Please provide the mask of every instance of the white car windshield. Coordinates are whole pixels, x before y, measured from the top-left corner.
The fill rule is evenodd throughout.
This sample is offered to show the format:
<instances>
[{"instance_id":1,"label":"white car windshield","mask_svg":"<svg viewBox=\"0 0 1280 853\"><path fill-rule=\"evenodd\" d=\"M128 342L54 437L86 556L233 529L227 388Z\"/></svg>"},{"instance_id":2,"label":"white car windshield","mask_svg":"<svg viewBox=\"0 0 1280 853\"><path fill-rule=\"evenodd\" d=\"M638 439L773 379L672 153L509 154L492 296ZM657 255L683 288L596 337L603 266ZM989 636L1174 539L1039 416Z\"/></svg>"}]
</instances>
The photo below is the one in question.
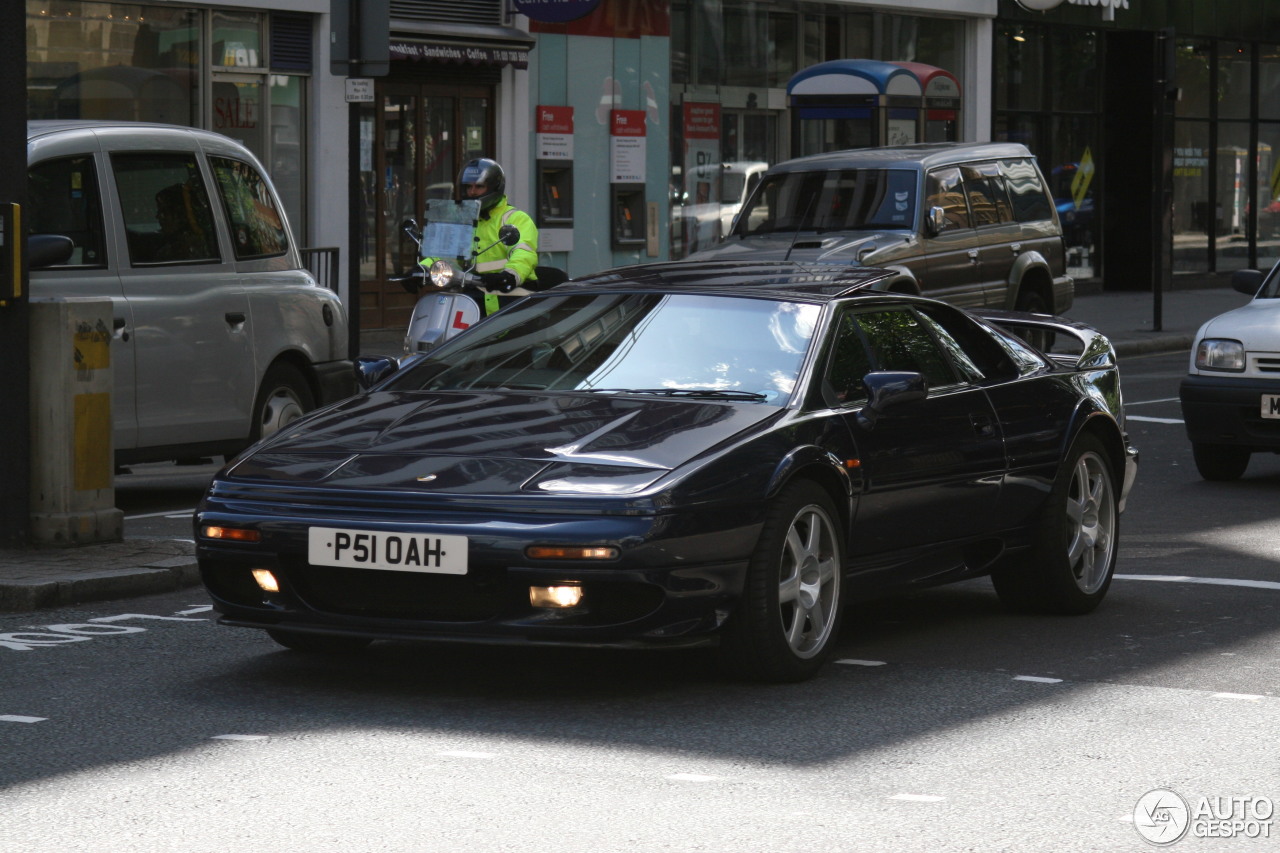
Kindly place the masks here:
<instances>
[{"instance_id":1,"label":"white car windshield","mask_svg":"<svg viewBox=\"0 0 1280 853\"><path fill-rule=\"evenodd\" d=\"M501 312L395 377L386 387L391 390L455 390L476 389L553 390L689 397L784 405L794 391L802 362L813 338L820 311L818 305L784 300L697 294L611 293L535 296Z\"/></svg>"}]
</instances>

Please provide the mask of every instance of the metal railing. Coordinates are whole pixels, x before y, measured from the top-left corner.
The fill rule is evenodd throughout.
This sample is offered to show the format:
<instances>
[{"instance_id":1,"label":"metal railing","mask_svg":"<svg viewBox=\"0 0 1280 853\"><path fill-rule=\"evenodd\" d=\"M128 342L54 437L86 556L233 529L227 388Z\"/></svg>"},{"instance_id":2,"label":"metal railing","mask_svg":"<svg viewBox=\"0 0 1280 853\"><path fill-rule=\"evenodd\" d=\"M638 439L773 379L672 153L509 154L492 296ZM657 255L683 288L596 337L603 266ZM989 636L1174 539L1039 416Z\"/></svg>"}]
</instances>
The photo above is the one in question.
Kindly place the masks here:
<instances>
[{"instance_id":1,"label":"metal railing","mask_svg":"<svg viewBox=\"0 0 1280 853\"><path fill-rule=\"evenodd\" d=\"M299 248L303 265L313 274L319 284L337 292L339 287L339 247L323 247L319 248Z\"/></svg>"}]
</instances>

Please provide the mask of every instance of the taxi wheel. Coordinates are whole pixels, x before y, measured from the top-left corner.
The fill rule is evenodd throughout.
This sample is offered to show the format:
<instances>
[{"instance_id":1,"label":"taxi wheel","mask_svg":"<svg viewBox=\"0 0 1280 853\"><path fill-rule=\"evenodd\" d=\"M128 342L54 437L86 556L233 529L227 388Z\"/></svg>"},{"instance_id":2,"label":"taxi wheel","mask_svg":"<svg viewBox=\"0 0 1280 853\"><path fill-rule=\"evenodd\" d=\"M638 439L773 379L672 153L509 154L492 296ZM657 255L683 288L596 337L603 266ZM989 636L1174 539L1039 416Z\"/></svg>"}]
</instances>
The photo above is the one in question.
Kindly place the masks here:
<instances>
[{"instance_id":1,"label":"taxi wheel","mask_svg":"<svg viewBox=\"0 0 1280 853\"><path fill-rule=\"evenodd\" d=\"M314 397L307 381L299 369L288 363L276 363L265 373L255 404L251 443L268 436L300 417L315 407Z\"/></svg>"},{"instance_id":2,"label":"taxi wheel","mask_svg":"<svg viewBox=\"0 0 1280 853\"><path fill-rule=\"evenodd\" d=\"M1246 448L1230 445L1219 445L1200 442L1193 442L1192 447L1194 460L1198 472L1203 479L1210 481L1231 481L1239 479L1244 473L1250 461L1251 451Z\"/></svg>"},{"instance_id":3,"label":"taxi wheel","mask_svg":"<svg viewBox=\"0 0 1280 853\"><path fill-rule=\"evenodd\" d=\"M278 629L267 629L267 634L278 644L294 651L318 654L351 654L361 651L370 644L371 640L365 638L292 632Z\"/></svg>"},{"instance_id":4,"label":"taxi wheel","mask_svg":"<svg viewBox=\"0 0 1280 853\"><path fill-rule=\"evenodd\" d=\"M1117 552L1120 517L1116 484L1105 449L1098 439L1087 435L1079 437L1061 469L1041 514L1031 547L1003 558L992 571L992 580L1001 602L1012 609L1064 614L1082 614L1094 610L1105 596L1113 576Z\"/></svg>"},{"instance_id":5,"label":"taxi wheel","mask_svg":"<svg viewBox=\"0 0 1280 853\"><path fill-rule=\"evenodd\" d=\"M811 481L795 481L783 489L768 510L756 550L750 559L742 597L722 639L721 655L729 671L752 680L775 682L797 682L816 674L833 650L841 616L844 544L834 505L826 491Z\"/></svg>"}]
</instances>

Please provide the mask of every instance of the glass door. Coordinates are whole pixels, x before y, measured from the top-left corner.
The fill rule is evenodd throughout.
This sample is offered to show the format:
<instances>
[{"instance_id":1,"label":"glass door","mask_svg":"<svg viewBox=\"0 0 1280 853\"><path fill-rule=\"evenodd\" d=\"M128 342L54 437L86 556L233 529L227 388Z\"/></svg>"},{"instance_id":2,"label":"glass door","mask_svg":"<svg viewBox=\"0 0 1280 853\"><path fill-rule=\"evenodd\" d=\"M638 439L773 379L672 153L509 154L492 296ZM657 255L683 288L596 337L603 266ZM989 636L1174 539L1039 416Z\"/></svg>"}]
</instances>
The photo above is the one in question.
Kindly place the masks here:
<instances>
[{"instance_id":1,"label":"glass door","mask_svg":"<svg viewBox=\"0 0 1280 853\"><path fill-rule=\"evenodd\" d=\"M494 144L492 87L379 81L374 109L361 115L360 171L364 190L357 216L362 224L361 305L361 329L401 329L407 325L416 298L387 278L414 270L417 246L402 231L401 224L408 217L422 223L428 198L453 198L455 177L469 158L492 155ZM366 138L366 125L373 138Z\"/></svg>"}]
</instances>

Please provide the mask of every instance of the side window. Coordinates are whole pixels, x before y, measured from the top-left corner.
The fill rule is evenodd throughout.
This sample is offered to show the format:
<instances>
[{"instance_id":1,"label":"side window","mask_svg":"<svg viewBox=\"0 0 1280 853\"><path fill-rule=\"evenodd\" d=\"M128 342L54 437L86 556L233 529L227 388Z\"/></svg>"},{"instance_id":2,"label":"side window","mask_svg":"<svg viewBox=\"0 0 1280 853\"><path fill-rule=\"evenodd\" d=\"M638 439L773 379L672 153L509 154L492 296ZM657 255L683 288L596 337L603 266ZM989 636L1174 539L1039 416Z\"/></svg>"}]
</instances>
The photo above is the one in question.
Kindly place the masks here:
<instances>
[{"instance_id":1,"label":"side window","mask_svg":"<svg viewBox=\"0 0 1280 853\"><path fill-rule=\"evenodd\" d=\"M194 155L187 153L148 153L112 154L112 163L132 265L187 263L207 263L220 261L214 220L207 190Z\"/></svg>"},{"instance_id":2,"label":"side window","mask_svg":"<svg viewBox=\"0 0 1280 853\"><path fill-rule=\"evenodd\" d=\"M963 167L965 193L968 199L973 223L976 227L1014 222L1004 182L994 162Z\"/></svg>"},{"instance_id":3,"label":"side window","mask_svg":"<svg viewBox=\"0 0 1280 853\"><path fill-rule=\"evenodd\" d=\"M845 405L866 400L866 396L862 381L863 377L873 369L855 314L847 311L838 323L827 374L828 391L835 406Z\"/></svg>"},{"instance_id":4,"label":"side window","mask_svg":"<svg viewBox=\"0 0 1280 853\"><path fill-rule=\"evenodd\" d=\"M877 370L914 371L923 374L931 390L957 384L957 378L945 354L917 316L907 308L860 313L856 316L871 345Z\"/></svg>"},{"instance_id":5,"label":"side window","mask_svg":"<svg viewBox=\"0 0 1280 853\"><path fill-rule=\"evenodd\" d=\"M1015 220L1019 222L1028 222L1048 220L1052 219L1052 205L1034 164L1028 160L1003 160L999 165L1007 186Z\"/></svg>"},{"instance_id":6,"label":"side window","mask_svg":"<svg viewBox=\"0 0 1280 853\"><path fill-rule=\"evenodd\" d=\"M221 197L230 225L236 258L240 260L281 255L287 251L288 243L283 217L276 205L268 184L261 174L249 163L221 157L210 157Z\"/></svg>"},{"instance_id":7,"label":"side window","mask_svg":"<svg viewBox=\"0 0 1280 853\"><path fill-rule=\"evenodd\" d=\"M104 267L107 263L101 202L96 170L92 156L79 156L41 162L29 169L27 234L59 234L70 238L74 245L73 253L63 267Z\"/></svg>"},{"instance_id":8,"label":"side window","mask_svg":"<svg viewBox=\"0 0 1280 853\"><path fill-rule=\"evenodd\" d=\"M926 178L926 207L941 207L945 215L944 232L971 227L969 213L963 190L960 170L956 168L946 168L930 172Z\"/></svg>"}]
</instances>

